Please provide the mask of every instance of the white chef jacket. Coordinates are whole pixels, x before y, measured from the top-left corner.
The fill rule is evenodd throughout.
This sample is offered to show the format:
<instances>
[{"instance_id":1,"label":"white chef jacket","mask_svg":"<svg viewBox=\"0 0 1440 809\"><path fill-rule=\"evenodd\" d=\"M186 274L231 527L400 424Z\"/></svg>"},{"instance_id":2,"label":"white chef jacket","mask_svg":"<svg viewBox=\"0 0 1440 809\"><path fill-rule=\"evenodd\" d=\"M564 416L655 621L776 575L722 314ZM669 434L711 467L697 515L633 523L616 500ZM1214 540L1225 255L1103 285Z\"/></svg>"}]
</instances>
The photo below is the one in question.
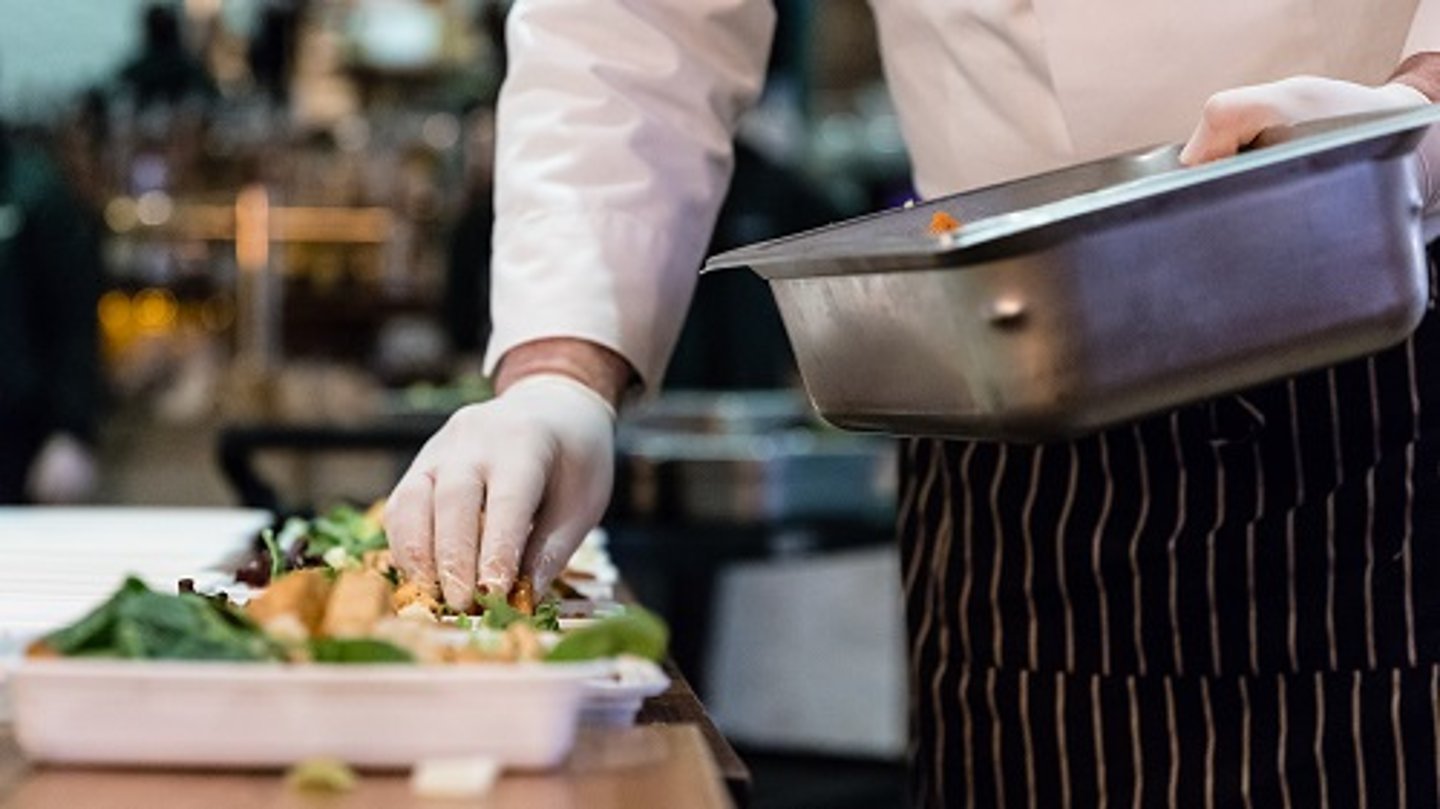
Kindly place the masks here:
<instances>
[{"instance_id":1,"label":"white chef jacket","mask_svg":"<svg viewBox=\"0 0 1440 809\"><path fill-rule=\"evenodd\" d=\"M626 357L649 388L657 387L682 322L731 168L731 138L737 118L760 91L773 28L773 10L768 0L516 0L508 24L510 71L499 100L491 342L487 354L487 370L515 345L548 337L577 337L605 345ZM1185 140L1209 95L1221 90L1305 73L1379 85L1408 54L1440 49L1440 0L873 0L888 84L910 149L917 187L927 197L969 189L1153 143Z\"/></svg>"}]
</instances>

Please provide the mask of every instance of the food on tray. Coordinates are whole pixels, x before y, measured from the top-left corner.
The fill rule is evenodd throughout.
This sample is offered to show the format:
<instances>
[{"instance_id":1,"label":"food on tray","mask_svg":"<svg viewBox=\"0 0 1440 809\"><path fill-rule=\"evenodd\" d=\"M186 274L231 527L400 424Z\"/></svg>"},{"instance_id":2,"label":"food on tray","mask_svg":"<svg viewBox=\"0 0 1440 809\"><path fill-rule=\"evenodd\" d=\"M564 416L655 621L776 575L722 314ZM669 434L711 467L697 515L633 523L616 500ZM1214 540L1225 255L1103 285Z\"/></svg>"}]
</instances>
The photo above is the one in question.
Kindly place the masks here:
<instances>
[{"instance_id":1,"label":"food on tray","mask_svg":"<svg viewBox=\"0 0 1440 809\"><path fill-rule=\"evenodd\" d=\"M151 591L144 583L132 576L109 599L74 624L51 633L30 646L30 657L110 657L142 659L257 661L282 659L285 653L280 643L263 632L253 621L222 598L209 598L193 594L167 595Z\"/></svg>"},{"instance_id":2,"label":"food on tray","mask_svg":"<svg viewBox=\"0 0 1440 809\"><path fill-rule=\"evenodd\" d=\"M393 561L382 525L384 500L372 504L364 513L350 506L338 506L312 520L296 517L288 518L277 534L270 531L263 532L261 537L264 547L259 557L237 571L237 580L255 586L262 586L290 571L317 568L328 568L334 571L370 570L401 586L395 593L396 610L419 602L438 616L445 610L438 600L418 587L401 583L401 572ZM533 585L529 577L521 576L509 594L509 603L527 616L535 611L537 600Z\"/></svg>"},{"instance_id":3,"label":"food on tray","mask_svg":"<svg viewBox=\"0 0 1440 809\"><path fill-rule=\"evenodd\" d=\"M349 792L357 785L358 779L355 773L345 762L332 758L312 758L299 761L286 772L286 783L292 789L307 792L338 793Z\"/></svg>"},{"instance_id":4,"label":"food on tray","mask_svg":"<svg viewBox=\"0 0 1440 809\"><path fill-rule=\"evenodd\" d=\"M237 572L237 579L253 586L265 586L270 580L285 572L303 568L326 567L336 570L369 567L377 569L390 567L388 544L381 524L382 500L363 513L351 506L338 506L311 520L295 517L288 518L278 532L263 531L261 538L264 544L262 552Z\"/></svg>"},{"instance_id":5,"label":"food on tray","mask_svg":"<svg viewBox=\"0 0 1440 809\"><path fill-rule=\"evenodd\" d=\"M392 613L391 602L392 587L388 581L375 571L362 569L341 571L326 603L321 635L334 638L367 637L378 621Z\"/></svg>"},{"instance_id":6,"label":"food on tray","mask_svg":"<svg viewBox=\"0 0 1440 809\"><path fill-rule=\"evenodd\" d=\"M245 610L249 617L272 634L302 639L319 633L332 585L331 577L319 569L297 571L275 579L262 596L249 602Z\"/></svg>"},{"instance_id":7,"label":"food on tray","mask_svg":"<svg viewBox=\"0 0 1440 809\"><path fill-rule=\"evenodd\" d=\"M30 657L97 657L207 661L267 661L332 664L375 663L503 663L542 661L561 662L632 656L656 660L664 655L669 633L660 618L635 607L565 633L558 632L558 601L541 601L533 615L525 615L497 595L487 597L480 617L460 616L453 621L439 619L428 608L396 607L391 583L373 570L306 569L285 574L243 608L234 607L224 596L209 597L190 593L172 595L153 592L139 579L129 578L110 599L80 620L35 642L28 651Z\"/></svg>"},{"instance_id":8,"label":"food on tray","mask_svg":"<svg viewBox=\"0 0 1440 809\"><path fill-rule=\"evenodd\" d=\"M962 226L962 222L943 210L934 212L928 226L928 232L933 236L940 236L958 231Z\"/></svg>"}]
</instances>

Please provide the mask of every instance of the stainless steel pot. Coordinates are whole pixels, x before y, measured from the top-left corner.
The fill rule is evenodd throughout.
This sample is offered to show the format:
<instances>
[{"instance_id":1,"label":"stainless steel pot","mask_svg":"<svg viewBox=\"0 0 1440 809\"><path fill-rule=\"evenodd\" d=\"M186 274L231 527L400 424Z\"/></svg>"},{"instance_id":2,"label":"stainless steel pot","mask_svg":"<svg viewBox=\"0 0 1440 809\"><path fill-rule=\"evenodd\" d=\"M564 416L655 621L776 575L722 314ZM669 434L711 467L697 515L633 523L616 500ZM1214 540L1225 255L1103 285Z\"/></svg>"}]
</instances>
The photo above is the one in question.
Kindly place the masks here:
<instances>
[{"instance_id":1,"label":"stainless steel pot","mask_svg":"<svg viewBox=\"0 0 1440 809\"><path fill-rule=\"evenodd\" d=\"M1429 107L1398 113L1330 121L1267 134L1270 145L1201 167L1180 168L1175 146L1138 152L887 212L728 252L707 262L706 271L747 266L770 281L812 402L827 422L857 430L1031 441L1075 436L1144 415L1380 350L1402 340L1420 323L1429 297L1415 148L1440 111ZM935 236L927 227L937 210L967 223L959 231Z\"/></svg>"}]
</instances>

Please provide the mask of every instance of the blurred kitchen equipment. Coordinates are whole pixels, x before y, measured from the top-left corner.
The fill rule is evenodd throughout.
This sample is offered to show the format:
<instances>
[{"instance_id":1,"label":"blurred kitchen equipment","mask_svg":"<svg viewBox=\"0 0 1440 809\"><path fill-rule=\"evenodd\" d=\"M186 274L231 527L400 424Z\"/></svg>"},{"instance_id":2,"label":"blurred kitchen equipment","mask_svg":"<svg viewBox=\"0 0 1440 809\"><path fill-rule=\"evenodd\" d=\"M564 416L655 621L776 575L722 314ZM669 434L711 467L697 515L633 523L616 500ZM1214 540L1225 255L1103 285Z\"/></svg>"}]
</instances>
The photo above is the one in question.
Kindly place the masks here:
<instances>
[{"instance_id":1,"label":"blurred kitchen equipment","mask_svg":"<svg viewBox=\"0 0 1440 809\"><path fill-rule=\"evenodd\" d=\"M747 266L770 281L814 407L832 424L852 429L1013 440L1042 440L1086 433L1122 421L1383 349L1407 337L1424 314L1429 292L1420 193L1412 153L1440 110L1432 108L1319 122L1268 134L1274 144L1198 168L1180 169L1177 146L1146 150L882 213L725 253L708 261L706 271ZM940 211L965 224L957 230L932 228Z\"/></svg>"},{"instance_id":2,"label":"blurred kitchen equipment","mask_svg":"<svg viewBox=\"0 0 1440 809\"><path fill-rule=\"evenodd\" d=\"M622 485L616 491L633 517L657 517L749 523L825 519L888 519L893 509L895 463L891 441L844 434L815 425L801 395L787 391L718 394L694 392L670 393L630 415L622 425L617 439Z\"/></svg>"}]
</instances>

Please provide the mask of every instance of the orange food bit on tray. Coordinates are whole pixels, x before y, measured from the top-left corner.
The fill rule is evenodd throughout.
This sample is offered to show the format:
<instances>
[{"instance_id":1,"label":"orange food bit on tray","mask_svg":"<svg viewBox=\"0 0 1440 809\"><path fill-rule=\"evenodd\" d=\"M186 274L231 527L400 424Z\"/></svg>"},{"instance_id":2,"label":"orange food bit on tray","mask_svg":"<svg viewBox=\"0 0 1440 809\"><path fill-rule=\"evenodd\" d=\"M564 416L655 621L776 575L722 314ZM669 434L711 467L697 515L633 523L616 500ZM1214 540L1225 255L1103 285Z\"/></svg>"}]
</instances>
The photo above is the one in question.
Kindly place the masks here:
<instances>
[{"instance_id":1,"label":"orange food bit on tray","mask_svg":"<svg viewBox=\"0 0 1440 809\"><path fill-rule=\"evenodd\" d=\"M928 228L929 232L933 235L938 236L953 232L962 228L962 223L951 215L944 211L936 211L932 216Z\"/></svg>"}]
</instances>

